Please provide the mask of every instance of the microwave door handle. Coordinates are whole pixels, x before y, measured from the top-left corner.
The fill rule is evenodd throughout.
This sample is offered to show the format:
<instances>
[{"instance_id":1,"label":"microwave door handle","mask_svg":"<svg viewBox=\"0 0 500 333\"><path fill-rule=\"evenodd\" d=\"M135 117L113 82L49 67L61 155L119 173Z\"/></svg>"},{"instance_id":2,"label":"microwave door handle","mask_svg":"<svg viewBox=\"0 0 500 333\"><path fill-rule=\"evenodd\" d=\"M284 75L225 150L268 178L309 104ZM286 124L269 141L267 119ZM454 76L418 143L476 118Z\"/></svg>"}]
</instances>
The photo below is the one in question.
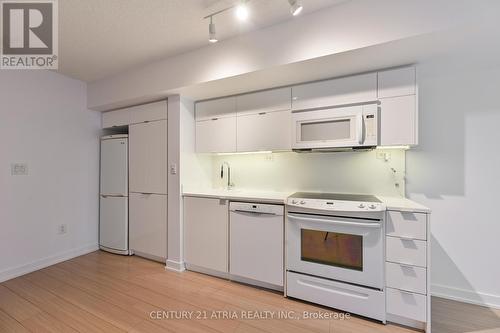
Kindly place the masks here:
<instances>
[{"instance_id":1,"label":"microwave door handle","mask_svg":"<svg viewBox=\"0 0 500 333\"><path fill-rule=\"evenodd\" d=\"M357 136L358 142L361 146L363 144L364 140L363 122L363 118L362 114L357 114L356 120L357 122Z\"/></svg>"},{"instance_id":2,"label":"microwave door handle","mask_svg":"<svg viewBox=\"0 0 500 333\"><path fill-rule=\"evenodd\" d=\"M382 227L380 223L370 223L356 222L352 222L333 220L325 219L310 217L305 217L299 216L295 214L289 213L288 216L294 219L305 221L310 221L324 223L343 225L354 226L367 227L374 228L378 228Z\"/></svg>"}]
</instances>

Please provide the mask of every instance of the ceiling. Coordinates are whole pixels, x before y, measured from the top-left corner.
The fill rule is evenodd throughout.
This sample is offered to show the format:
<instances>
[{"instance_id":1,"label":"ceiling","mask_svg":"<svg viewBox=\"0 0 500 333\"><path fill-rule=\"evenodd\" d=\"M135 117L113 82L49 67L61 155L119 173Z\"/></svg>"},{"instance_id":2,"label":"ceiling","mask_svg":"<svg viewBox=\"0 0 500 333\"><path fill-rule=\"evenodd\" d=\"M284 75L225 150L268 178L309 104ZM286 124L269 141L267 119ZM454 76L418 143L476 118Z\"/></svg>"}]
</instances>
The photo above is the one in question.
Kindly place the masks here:
<instances>
[{"instance_id":1,"label":"ceiling","mask_svg":"<svg viewBox=\"0 0 500 333\"><path fill-rule=\"evenodd\" d=\"M92 82L150 62L196 49L208 45L208 21L202 17L234 4L237 0L59 0L59 72L84 81ZM287 0L251 0L248 4L250 16L245 22L238 21L234 16L234 11L229 11L216 16L214 20L219 40L229 39L243 33L280 23L294 18L290 14ZM304 6L303 15L344 2L349 0L301 0ZM210 47L217 47L216 43Z\"/></svg>"}]
</instances>

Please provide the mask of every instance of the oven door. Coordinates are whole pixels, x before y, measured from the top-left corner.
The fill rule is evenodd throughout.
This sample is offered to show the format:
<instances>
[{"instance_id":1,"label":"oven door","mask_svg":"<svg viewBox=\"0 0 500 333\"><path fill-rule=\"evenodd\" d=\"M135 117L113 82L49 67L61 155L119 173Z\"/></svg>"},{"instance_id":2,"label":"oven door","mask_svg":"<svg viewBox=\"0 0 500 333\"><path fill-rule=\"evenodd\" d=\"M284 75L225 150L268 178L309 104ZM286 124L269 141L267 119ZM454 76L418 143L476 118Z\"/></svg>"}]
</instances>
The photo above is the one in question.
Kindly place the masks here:
<instances>
[{"instance_id":1,"label":"oven door","mask_svg":"<svg viewBox=\"0 0 500 333\"><path fill-rule=\"evenodd\" d=\"M383 289L383 224L381 220L374 220L293 213L288 213L287 236L287 270L379 289Z\"/></svg>"},{"instance_id":2,"label":"oven door","mask_svg":"<svg viewBox=\"0 0 500 333\"><path fill-rule=\"evenodd\" d=\"M293 136L292 149L298 149L329 148L341 148L362 146L364 141L363 124L363 106L353 106L349 107L335 108L292 113L293 124L292 128Z\"/></svg>"}]
</instances>

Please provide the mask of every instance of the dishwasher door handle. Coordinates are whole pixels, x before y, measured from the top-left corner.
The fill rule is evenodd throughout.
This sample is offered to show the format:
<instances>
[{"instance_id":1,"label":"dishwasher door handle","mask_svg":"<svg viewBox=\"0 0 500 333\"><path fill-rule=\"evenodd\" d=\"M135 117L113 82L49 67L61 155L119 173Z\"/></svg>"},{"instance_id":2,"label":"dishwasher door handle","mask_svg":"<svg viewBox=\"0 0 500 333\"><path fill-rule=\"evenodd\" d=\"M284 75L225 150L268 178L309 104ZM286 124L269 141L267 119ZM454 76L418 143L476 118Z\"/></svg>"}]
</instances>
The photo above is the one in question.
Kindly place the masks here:
<instances>
[{"instance_id":1,"label":"dishwasher door handle","mask_svg":"<svg viewBox=\"0 0 500 333\"><path fill-rule=\"evenodd\" d=\"M238 209L234 209L236 210L231 210L236 213L241 213L255 215L269 215L276 216L276 214L274 213L265 212L253 211L244 210Z\"/></svg>"}]
</instances>

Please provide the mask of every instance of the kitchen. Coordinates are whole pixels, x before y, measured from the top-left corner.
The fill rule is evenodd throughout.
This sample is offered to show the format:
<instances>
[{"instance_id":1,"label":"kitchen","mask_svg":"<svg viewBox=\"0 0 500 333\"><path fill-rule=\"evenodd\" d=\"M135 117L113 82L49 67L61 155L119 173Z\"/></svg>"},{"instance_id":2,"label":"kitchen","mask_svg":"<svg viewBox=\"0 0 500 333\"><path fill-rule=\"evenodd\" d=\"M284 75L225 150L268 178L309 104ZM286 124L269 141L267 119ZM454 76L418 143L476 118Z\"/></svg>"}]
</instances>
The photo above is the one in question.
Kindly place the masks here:
<instances>
[{"instance_id":1,"label":"kitchen","mask_svg":"<svg viewBox=\"0 0 500 333\"><path fill-rule=\"evenodd\" d=\"M20 233L31 235L30 246L3 260L0 272L0 328L21 326L35 332L45 319L49 328L88 329L82 309L90 314L102 331L112 331L111 325L125 331L330 331L451 332L499 329L497 270L483 253L499 253L493 238L498 227L492 223L498 158L486 149L496 137L499 43L490 43L499 29L491 1L479 6L464 3L452 8L451 20L445 4L384 1L376 5L363 0L303 2L305 11L295 17L297 2L284 0L271 4L251 0L246 3L251 20L267 9L284 20L227 38L225 29L240 9L218 0L203 10L203 27L208 24L210 45L85 82L46 71L2 72L3 101L19 114L7 112L4 142L17 137L4 151L10 168L4 185L13 192L4 200L17 210L4 211L7 223L3 251L22 243ZM35 103L50 95L49 102L40 104L48 118L30 112L18 99L9 84L25 88ZM42 134L40 144L51 142L51 153L42 157L42 148L27 150L26 141L13 131L22 128ZM74 310L79 320L67 320L51 307L52 298ZM10 310L15 301L33 309L24 317ZM374 13L380 18L399 17L372 32L375 20ZM478 239L469 240L471 220L477 224ZM265 47L278 38L282 40L281 51ZM29 191L43 200L35 206L27 195ZM78 76L91 76L92 70L81 68ZM32 227L35 214L39 210L40 226ZM39 120L21 124L25 116ZM472 54L478 47L489 51ZM290 17L279 16L283 8ZM68 148L77 144L79 153Z\"/></svg>"}]
</instances>

